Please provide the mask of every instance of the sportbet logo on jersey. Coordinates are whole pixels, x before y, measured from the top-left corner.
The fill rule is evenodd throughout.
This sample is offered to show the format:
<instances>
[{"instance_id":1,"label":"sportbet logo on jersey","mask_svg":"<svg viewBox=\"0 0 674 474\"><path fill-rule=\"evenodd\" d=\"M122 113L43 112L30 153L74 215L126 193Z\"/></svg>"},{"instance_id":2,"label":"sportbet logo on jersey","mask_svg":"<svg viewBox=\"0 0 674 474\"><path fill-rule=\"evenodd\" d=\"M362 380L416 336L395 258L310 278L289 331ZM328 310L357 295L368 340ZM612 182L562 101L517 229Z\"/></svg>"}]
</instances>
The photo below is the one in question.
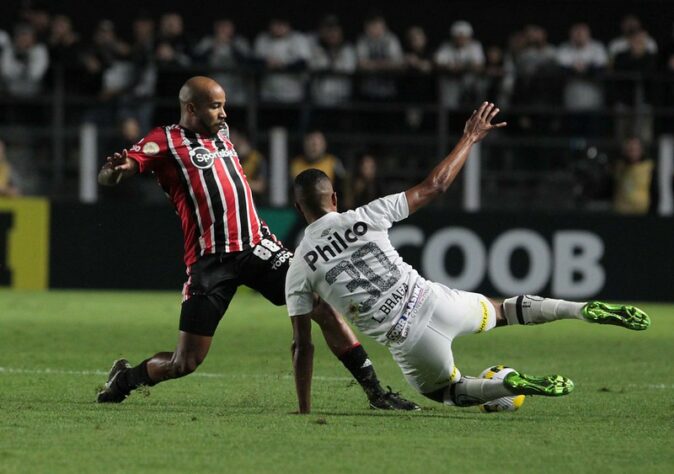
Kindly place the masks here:
<instances>
[{"instance_id":1,"label":"sportbet logo on jersey","mask_svg":"<svg viewBox=\"0 0 674 474\"><path fill-rule=\"evenodd\" d=\"M193 165L201 169L208 169L212 167L216 158L222 158L234 155L235 151L222 149L212 152L204 147L196 147L191 149L189 153Z\"/></svg>"}]
</instances>

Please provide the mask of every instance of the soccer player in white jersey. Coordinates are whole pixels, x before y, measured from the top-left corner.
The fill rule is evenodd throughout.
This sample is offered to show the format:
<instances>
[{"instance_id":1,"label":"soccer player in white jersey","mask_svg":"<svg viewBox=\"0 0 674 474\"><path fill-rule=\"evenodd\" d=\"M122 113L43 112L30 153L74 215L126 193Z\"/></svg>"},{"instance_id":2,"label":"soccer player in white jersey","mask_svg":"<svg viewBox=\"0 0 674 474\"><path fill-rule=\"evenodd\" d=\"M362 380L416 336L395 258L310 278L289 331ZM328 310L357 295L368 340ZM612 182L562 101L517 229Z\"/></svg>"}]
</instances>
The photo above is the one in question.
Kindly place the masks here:
<instances>
[{"instance_id":1,"label":"soccer player in white jersey","mask_svg":"<svg viewBox=\"0 0 674 474\"><path fill-rule=\"evenodd\" d=\"M451 346L454 337L489 330L497 326L520 324L539 324L561 319L576 319L602 324L612 324L635 330L644 330L651 324L648 316L636 307L598 302L575 302L524 295L498 301L479 294L451 289L425 279L401 258L389 241L388 230L393 223L404 219L442 194L454 180L469 155L472 146L494 129L504 127L506 122L491 124L500 109L485 101L466 123L463 136L449 155L419 184L403 192L378 199L353 211L337 213L337 197L327 176L319 170L310 169L297 176L294 184L297 209L309 223L286 277L286 298L294 332L293 361L300 413L309 413L312 366L311 337L311 314L317 294L345 316L363 332L388 347L409 383L422 394L436 401L450 405L465 406L480 404L503 397L522 394L561 396L573 391L573 381L560 375L530 376L513 369L501 380L464 377L454 364Z\"/></svg>"}]
</instances>

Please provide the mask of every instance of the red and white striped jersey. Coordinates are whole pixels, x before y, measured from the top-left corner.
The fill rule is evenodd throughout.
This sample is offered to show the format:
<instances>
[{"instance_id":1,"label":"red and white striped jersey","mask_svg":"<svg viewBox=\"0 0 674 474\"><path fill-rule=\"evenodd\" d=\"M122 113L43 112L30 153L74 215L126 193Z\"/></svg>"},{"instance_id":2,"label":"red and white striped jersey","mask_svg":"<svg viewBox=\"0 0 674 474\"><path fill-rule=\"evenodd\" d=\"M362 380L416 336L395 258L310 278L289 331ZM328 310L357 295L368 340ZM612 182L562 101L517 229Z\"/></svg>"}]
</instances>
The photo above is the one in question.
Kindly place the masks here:
<instances>
[{"instance_id":1,"label":"red and white striped jersey","mask_svg":"<svg viewBox=\"0 0 674 474\"><path fill-rule=\"evenodd\" d=\"M138 163L140 173L152 171L163 189L172 202L181 221L184 236L185 264L189 267L202 255L242 251L258 244L269 231L259 217L254 205L251 191L226 127L213 136L203 136L175 124L155 128L129 150L128 156Z\"/></svg>"}]
</instances>

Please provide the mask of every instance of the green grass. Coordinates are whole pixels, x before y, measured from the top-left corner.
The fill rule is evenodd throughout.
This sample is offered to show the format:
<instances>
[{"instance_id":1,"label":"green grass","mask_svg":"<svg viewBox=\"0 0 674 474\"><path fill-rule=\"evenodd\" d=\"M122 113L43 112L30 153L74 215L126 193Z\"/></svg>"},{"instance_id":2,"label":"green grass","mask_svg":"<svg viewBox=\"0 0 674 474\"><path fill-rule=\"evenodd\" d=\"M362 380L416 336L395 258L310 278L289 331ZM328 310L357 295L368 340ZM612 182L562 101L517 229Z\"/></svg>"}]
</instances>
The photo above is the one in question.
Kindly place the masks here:
<instances>
[{"instance_id":1,"label":"green grass","mask_svg":"<svg viewBox=\"0 0 674 474\"><path fill-rule=\"evenodd\" d=\"M652 328L642 333L566 320L545 326L505 328L455 341L454 356L463 374L476 374L489 365L503 363L531 373L561 373L573 379L577 388L570 396L557 399L529 398L518 413L483 414L474 409L447 408L424 399L407 386L385 348L362 338L382 380L423 406L424 410L414 414L370 411L359 387L352 385L345 369L330 355L322 341L317 340L312 416L292 415L295 403L289 356L290 326L283 308L275 308L256 295L241 290L221 324L209 356L196 375L152 387L150 395L136 393L119 406L98 406L92 400L113 360L123 355L136 363L155 352L170 349L175 344L179 295L170 293L63 292L36 293L0 291L0 472L252 472L428 473L441 472L673 472L674 378L671 362L674 351L674 306L643 304L653 318Z\"/></svg>"}]
</instances>

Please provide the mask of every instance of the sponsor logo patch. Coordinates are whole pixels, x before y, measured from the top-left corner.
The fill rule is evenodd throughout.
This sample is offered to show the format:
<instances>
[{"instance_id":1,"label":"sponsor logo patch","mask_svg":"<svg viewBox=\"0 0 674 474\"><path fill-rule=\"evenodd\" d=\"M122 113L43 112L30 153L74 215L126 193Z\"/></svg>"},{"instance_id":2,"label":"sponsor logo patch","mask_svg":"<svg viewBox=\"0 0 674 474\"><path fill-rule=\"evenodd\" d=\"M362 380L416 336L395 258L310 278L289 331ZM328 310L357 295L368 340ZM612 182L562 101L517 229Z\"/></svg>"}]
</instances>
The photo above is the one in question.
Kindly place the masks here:
<instances>
[{"instance_id":1,"label":"sponsor logo patch","mask_svg":"<svg viewBox=\"0 0 674 474\"><path fill-rule=\"evenodd\" d=\"M190 152L190 157L192 162L197 168L204 169L208 169L212 167L214 163L214 160L218 157L218 153L210 151L204 147L195 147Z\"/></svg>"},{"instance_id":2,"label":"sponsor logo patch","mask_svg":"<svg viewBox=\"0 0 674 474\"><path fill-rule=\"evenodd\" d=\"M160 149L158 144L154 142L146 142L148 143L144 144L142 150L144 154L149 155L154 155L158 153L159 153Z\"/></svg>"}]
</instances>

